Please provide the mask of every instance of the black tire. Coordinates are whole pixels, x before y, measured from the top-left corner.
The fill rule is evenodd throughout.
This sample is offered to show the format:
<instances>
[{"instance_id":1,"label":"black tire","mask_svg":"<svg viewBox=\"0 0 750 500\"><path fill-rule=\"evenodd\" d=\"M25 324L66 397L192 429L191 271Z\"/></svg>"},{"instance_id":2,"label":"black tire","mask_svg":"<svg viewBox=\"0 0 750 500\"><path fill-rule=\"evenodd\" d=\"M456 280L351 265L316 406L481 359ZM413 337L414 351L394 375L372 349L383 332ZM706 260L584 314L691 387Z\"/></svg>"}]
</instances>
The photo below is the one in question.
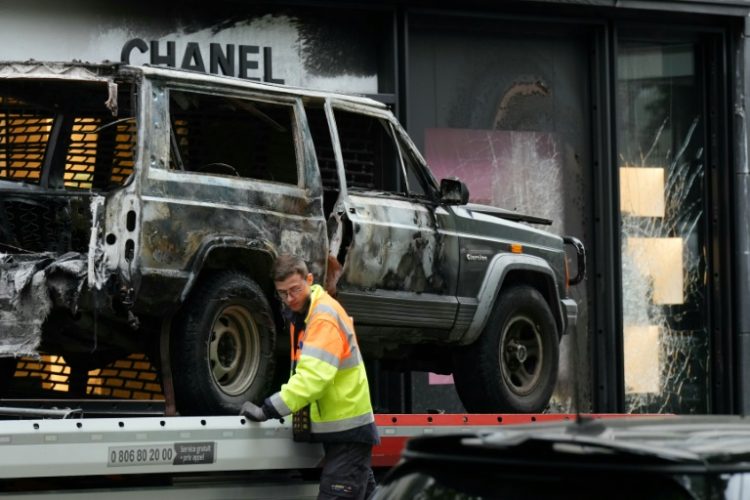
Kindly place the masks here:
<instances>
[{"instance_id":1,"label":"black tire","mask_svg":"<svg viewBox=\"0 0 750 500\"><path fill-rule=\"evenodd\" d=\"M557 380L559 357L559 338L554 318L546 301L536 289L528 286L515 286L501 292L486 326L478 339L473 344L458 351L454 361L454 379L459 396L468 413L537 413L543 411L548 404Z\"/></svg>"},{"instance_id":2,"label":"black tire","mask_svg":"<svg viewBox=\"0 0 750 500\"><path fill-rule=\"evenodd\" d=\"M233 271L219 271L207 276L197 284L185 304L181 317L173 334L171 345L172 374L177 408L181 415L237 414L243 402L250 400L259 402L268 394L274 374L275 331L270 307L261 288L246 275Z\"/></svg>"}]
</instances>

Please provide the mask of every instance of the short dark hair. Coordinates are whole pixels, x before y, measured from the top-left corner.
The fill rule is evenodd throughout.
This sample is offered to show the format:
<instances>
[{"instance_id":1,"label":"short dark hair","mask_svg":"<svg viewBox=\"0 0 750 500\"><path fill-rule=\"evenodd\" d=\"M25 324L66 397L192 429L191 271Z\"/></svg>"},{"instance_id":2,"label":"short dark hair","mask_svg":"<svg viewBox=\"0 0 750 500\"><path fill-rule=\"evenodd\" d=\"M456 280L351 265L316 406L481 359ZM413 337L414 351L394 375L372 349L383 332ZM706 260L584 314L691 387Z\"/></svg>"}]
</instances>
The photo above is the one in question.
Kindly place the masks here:
<instances>
[{"instance_id":1,"label":"short dark hair","mask_svg":"<svg viewBox=\"0 0 750 500\"><path fill-rule=\"evenodd\" d=\"M290 276L296 273L305 278L309 272L306 264L302 258L292 254L281 254L276 260L273 266L272 275L274 281L282 281L286 279Z\"/></svg>"}]
</instances>

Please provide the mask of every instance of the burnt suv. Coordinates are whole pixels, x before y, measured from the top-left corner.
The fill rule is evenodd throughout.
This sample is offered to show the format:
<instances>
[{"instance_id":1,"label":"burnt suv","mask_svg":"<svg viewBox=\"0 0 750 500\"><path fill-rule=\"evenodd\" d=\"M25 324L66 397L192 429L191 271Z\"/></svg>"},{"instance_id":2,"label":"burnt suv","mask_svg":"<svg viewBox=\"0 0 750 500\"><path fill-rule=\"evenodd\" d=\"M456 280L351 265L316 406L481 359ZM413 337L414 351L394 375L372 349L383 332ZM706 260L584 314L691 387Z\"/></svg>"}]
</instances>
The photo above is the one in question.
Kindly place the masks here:
<instances>
[{"instance_id":1,"label":"burnt suv","mask_svg":"<svg viewBox=\"0 0 750 500\"><path fill-rule=\"evenodd\" d=\"M411 140L385 106L373 100L154 67L30 62L0 64L0 355L6 379L13 371L16 357L52 353L63 355L75 378L128 352L145 352L160 366L165 395L183 414L235 412L242 401L260 398L270 390L288 345L281 328L280 305L268 273L276 255L286 251L303 256L320 282L339 298L355 321L364 354L402 369L454 373L459 396L468 411L538 412L547 405L557 377L559 340L576 322L577 306L566 294L568 286L584 278L584 248L573 238L564 239L527 224L549 222L496 208L469 204L467 187L458 179L435 180ZM565 241L576 246L579 261L575 278L568 276Z\"/></svg>"}]
</instances>

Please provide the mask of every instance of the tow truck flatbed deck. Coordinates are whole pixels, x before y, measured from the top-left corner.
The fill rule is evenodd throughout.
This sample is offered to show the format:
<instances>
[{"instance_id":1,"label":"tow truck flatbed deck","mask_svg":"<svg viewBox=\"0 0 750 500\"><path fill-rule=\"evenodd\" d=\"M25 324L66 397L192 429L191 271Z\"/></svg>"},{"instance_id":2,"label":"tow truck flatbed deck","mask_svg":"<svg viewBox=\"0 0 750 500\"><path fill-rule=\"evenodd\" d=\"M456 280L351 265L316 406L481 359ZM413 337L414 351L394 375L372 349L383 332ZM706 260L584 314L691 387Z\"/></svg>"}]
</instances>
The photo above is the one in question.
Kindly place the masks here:
<instances>
[{"instance_id":1,"label":"tow truck flatbed deck","mask_svg":"<svg viewBox=\"0 0 750 500\"><path fill-rule=\"evenodd\" d=\"M204 417L146 417L77 419L7 420L0 423L0 479L38 477L82 476L125 474L257 470L315 469L323 455L320 444L293 442L290 420L270 420L262 423L250 422L239 416L208 416ZM380 414L375 416L382 443L373 450L373 466L386 467L395 464L406 439L419 435L457 432L482 429L494 430L503 425L573 419L574 415L563 414L513 415L423 415Z\"/></svg>"},{"instance_id":2,"label":"tow truck flatbed deck","mask_svg":"<svg viewBox=\"0 0 750 500\"><path fill-rule=\"evenodd\" d=\"M143 497L144 494L158 494L163 500L174 498L314 498L317 492L317 479L312 479L320 467L323 451L321 444L293 442L290 420L272 420L260 423L250 422L240 416L160 417L21 419L0 421L0 491L14 494L18 498L41 498L53 494L57 498L99 498L104 494L113 499ZM576 419L571 414L377 414L376 419L382 442L373 449L373 468L388 468L396 463L407 439L418 436L496 429L506 425ZM34 484L33 491L24 491L24 485ZM615 415L589 415L597 418Z\"/></svg>"}]
</instances>

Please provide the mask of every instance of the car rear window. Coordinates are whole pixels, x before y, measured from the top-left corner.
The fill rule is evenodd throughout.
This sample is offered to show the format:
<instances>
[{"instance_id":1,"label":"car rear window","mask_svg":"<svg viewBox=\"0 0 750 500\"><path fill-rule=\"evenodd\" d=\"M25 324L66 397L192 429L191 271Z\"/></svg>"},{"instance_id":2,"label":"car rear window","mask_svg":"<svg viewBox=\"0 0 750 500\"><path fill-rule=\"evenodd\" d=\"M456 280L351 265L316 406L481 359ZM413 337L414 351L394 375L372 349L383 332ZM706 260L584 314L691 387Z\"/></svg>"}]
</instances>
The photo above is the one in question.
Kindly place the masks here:
<instances>
[{"instance_id":1,"label":"car rear window","mask_svg":"<svg viewBox=\"0 0 750 500\"><path fill-rule=\"evenodd\" d=\"M291 105L273 103L193 92L171 90L170 97L171 143L170 169L194 172L210 175L222 175L278 182L297 185L298 173L295 146L294 112Z\"/></svg>"},{"instance_id":2,"label":"car rear window","mask_svg":"<svg viewBox=\"0 0 750 500\"><path fill-rule=\"evenodd\" d=\"M34 80L16 81L0 81L0 180L36 185L46 188L73 190L101 190L123 184L133 172L136 135L136 121L130 108L130 92L127 85L120 85L118 96L118 116L104 105L108 98L108 87L100 82L82 82Z\"/></svg>"}]
</instances>

